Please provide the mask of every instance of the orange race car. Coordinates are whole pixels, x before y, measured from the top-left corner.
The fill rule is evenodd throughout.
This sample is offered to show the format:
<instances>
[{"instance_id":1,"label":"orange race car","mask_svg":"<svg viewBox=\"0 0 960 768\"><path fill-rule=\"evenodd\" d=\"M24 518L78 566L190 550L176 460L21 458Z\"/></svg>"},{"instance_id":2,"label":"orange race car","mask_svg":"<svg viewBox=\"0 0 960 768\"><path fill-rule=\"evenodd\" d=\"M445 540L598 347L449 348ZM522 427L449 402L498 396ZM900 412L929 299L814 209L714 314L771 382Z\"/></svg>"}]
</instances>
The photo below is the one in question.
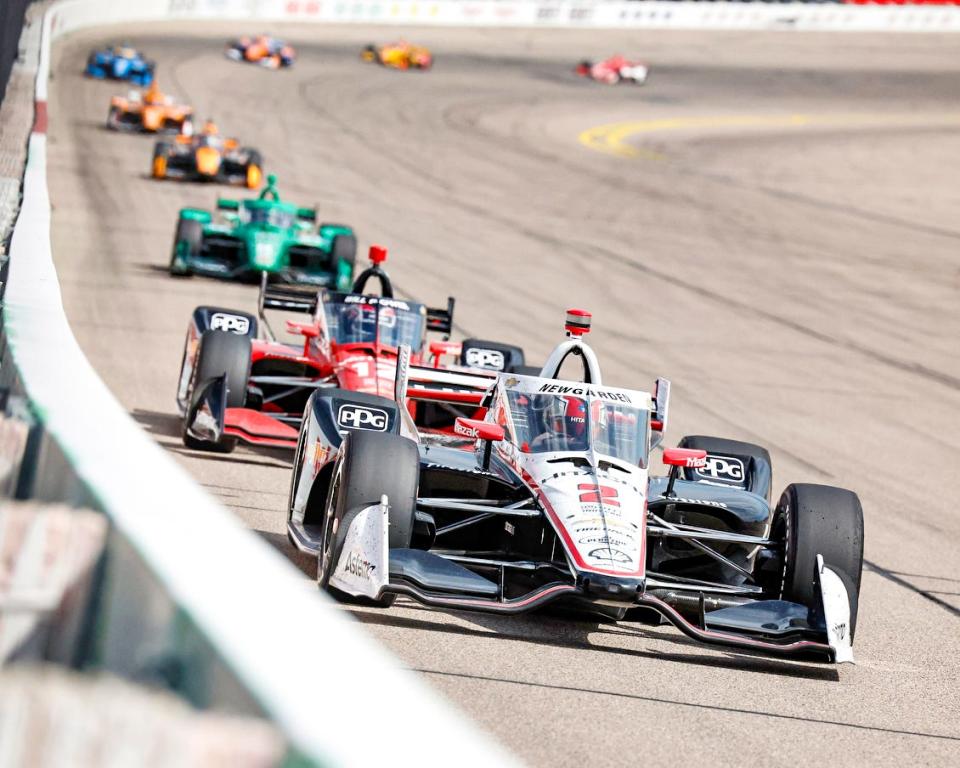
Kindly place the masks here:
<instances>
[{"instance_id":1,"label":"orange race car","mask_svg":"<svg viewBox=\"0 0 960 768\"><path fill-rule=\"evenodd\" d=\"M252 189L259 187L263 178L261 154L255 149L240 146L238 140L230 138L221 138L215 124L208 120L199 134L192 136L179 135L172 141L166 140L158 141L155 145L150 175L157 179L176 179L200 181L214 181L222 183L242 185Z\"/></svg>"},{"instance_id":2,"label":"orange race car","mask_svg":"<svg viewBox=\"0 0 960 768\"><path fill-rule=\"evenodd\" d=\"M191 134L193 129L193 107L176 103L172 96L162 94L155 82L143 91L130 91L126 97L112 97L106 123L108 129L120 131L129 131Z\"/></svg>"},{"instance_id":3,"label":"orange race car","mask_svg":"<svg viewBox=\"0 0 960 768\"><path fill-rule=\"evenodd\" d=\"M295 60L296 54L294 49L280 40L266 35L245 36L233 41L229 42L225 51L225 55L232 60L256 63L268 68L277 69L292 66Z\"/></svg>"},{"instance_id":4,"label":"orange race car","mask_svg":"<svg viewBox=\"0 0 960 768\"><path fill-rule=\"evenodd\" d=\"M404 41L394 43L380 46L369 45L362 51L361 56L364 61L375 62L388 67L404 70L411 69L427 70L432 66L432 54L428 48L411 44Z\"/></svg>"}]
</instances>

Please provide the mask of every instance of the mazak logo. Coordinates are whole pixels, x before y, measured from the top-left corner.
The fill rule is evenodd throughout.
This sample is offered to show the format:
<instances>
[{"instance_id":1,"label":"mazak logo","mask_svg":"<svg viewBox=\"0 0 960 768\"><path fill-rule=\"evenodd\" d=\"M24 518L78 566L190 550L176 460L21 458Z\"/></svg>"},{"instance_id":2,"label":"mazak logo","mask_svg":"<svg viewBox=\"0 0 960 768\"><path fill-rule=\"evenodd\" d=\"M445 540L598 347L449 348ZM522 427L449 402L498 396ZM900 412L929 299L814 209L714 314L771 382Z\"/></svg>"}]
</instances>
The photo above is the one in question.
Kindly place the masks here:
<instances>
[{"instance_id":1,"label":"mazak logo","mask_svg":"<svg viewBox=\"0 0 960 768\"><path fill-rule=\"evenodd\" d=\"M211 329L225 331L241 335L246 335L250 328L250 322L249 318L243 316L224 313L215 313L211 316L210 325Z\"/></svg>"},{"instance_id":2,"label":"mazak logo","mask_svg":"<svg viewBox=\"0 0 960 768\"><path fill-rule=\"evenodd\" d=\"M339 409L337 419L339 425L347 428L368 430L372 431L385 432L388 427L388 413L384 410L370 407L351 404L344 404Z\"/></svg>"},{"instance_id":3,"label":"mazak logo","mask_svg":"<svg viewBox=\"0 0 960 768\"><path fill-rule=\"evenodd\" d=\"M695 470L697 475L710 481L743 484L745 477L745 466L743 461L738 458L712 455L708 455L704 465Z\"/></svg>"},{"instance_id":4,"label":"mazak logo","mask_svg":"<svg viewBox=\"0 0 960 768\"><path fill-rule=\"evenodd\" d=\"M480 348L468 348L465 353L465 361L468 366L500 371L504 370L505 364L505 358L503 352L496 350Z\"/></svg>"}]
</instances>

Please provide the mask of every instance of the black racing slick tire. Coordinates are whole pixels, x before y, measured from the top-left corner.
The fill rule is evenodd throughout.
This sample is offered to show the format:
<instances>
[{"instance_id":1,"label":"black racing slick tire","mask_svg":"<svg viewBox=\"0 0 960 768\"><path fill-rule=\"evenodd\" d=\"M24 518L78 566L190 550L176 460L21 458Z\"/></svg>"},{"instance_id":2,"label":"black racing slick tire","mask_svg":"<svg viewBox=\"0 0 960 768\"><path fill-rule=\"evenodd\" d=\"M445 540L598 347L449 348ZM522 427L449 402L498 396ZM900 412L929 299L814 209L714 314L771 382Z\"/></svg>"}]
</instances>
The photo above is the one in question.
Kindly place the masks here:
<instances>
[{"instance_id":1,"label":"black racing slick tire","mask_svg":"<svg viewBox=\"0 0 960 768\"><path fill-rule=\"evenodd\" d=\"M818 554L823 557L824 563L839 574L847 590L850 601L850 630L851 642L855 634L862 569L864 532L862 507L857 495L848 490L829 486L810 484L790 484L784 491L776 507L771 539L783 541L784 551L780 586L781 598L813 608L820 604L815 582L816 558Z\"/></svg>"},{"instance_id":2,"label":"black racing slick tire","mask_svg":"<svg viewBox=\"0 0 960 768\"><path fill-rule=\"evenodd\" d=\"M501 371L507 373L523 373L520 369L525 368L525 355L523 349L517 346L490 340L474 338L469 338L462 341L461 363L468 366ZM536 375L540 374L540 369L536 369Z\"/></svg>"},{"instance_id":3,"label":"black racing slick tire","mask_svg":"<svg viewBox=\"0 0 960 768\"><path fill-rule=\"evenodd\" d=\"M329 586L330 578L341 556L348 531L355 517L366 507L378 503L384 494L389 498L389 549L409 548L412 539L419 473L419 452L414 441L396 435L366 431L353 431L346 436L340 457L334 470L327 498L317 575L318 586L342 600L357 601ZM363 603L386 607L391 606L397 596L388 594L376 601L361 599Z\"/></svg>"},{"instance_id":4,"label":"black racing slick tire","mask_svg":"<svg viewBox=\"0 0 960 768\"><path fill-rule=\"evenodd\" d=\"M193 276L189 266L178 263L177 254L178 245L182 242L187 243L187 253L189 258L199 256L202 250L203 238L203 227L200 222L192 219L180 219L176 230L169 267L169 272L172 276L181 277Z\"/></svg>"},{"instance_id":5,"label":"black racing slick tire","mask_svg":"<svg viewBox=\"0 0 960 768\"><path fill-rule=\"evenodd\" d=\"M351 275L355 268L357 249L357 243L356 238L352 235L345 234L335 235L332 241L331 250L333 268L336 269L340 262L344 261L351 266Z\"/></svg>"},{"instance_id":6,"label":"black racing slick tire","mask_svg":"<svg viewBox=\"0 0 960 768\"><path fill-rule=\"evenodd\" d=\"M227 389L226 408L243 407L246 399L246 389L251 367L251 342L248 337L220 330L207 330L201 337L188 391L188 403L192 402L194 393L212 379L225 375ZM224 436L217 442L198 440L183 431L183 442L188 448L228 453L234 449L237 441L236 437Z\"/></svg>"},{"instance_id":7,"label":"black racing slick tire","mask_svg":"<svg viewBox=\"0 0 960 768\"><path fill-rule=\"evenodd\" d=\"M684 437L678 442L678 447L705 450L710 456L732 457L743 461L747 483L747 489L770 502L772 482L772 460L767 449L755 444L734 440L709 436L693 435ZM692 473L687 471L688 479L695 479L690 477Z\"/></svg>"}]
</instances>

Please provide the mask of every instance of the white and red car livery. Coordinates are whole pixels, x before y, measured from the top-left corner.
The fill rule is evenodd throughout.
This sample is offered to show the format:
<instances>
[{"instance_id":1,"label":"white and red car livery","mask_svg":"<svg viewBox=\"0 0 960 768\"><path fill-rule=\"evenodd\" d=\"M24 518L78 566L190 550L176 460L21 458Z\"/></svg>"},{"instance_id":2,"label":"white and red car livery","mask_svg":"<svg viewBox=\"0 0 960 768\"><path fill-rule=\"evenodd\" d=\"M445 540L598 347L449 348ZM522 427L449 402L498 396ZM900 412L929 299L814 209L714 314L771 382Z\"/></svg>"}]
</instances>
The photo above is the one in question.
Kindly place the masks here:
<instances>
[{"instance_id":1,"label":"white and red car livery","mask_svg":"<svg viewBox=\"0 0 960 768\"><path fill-rule=\"evenodd\" d=\"M362 597L387 605L400 593L432 606L515 614L555 601L619 619L636 607L657 612L691 637L714 644L757 649L780 655L811 654L834 661L850 660L862 562L862 509L853 493L823 486L789 485L775 506L770 503L771 462L767 450L751 444L702 436L683 437L678 448L663 448L662 460L671 470L666 477L651 474L650 452L662 443L668 412L670 382L659 378L653 393L605 385L595 354L582 338L590 326L590 313L571 309L565 326L569 337L557 346L538 375L489 371L458 375L414 365L409 348L400 349L392 398L317 390L309 399L301 426L287 510L287 533L298 549L318 556L318 584L341 595ZM448 435L423 430L411 415L409 400L426 390L439 402L477 406L472 418L459 417ZM570 357L582 361L581 381L560 380L557 373ZM375 426L360 426L356 413L366 413Z\"/></svg>"},{"instance_id":2,"label":"white and red car livery","mask_svg":"<svg viewBox=\"0 0 960 768\"><path fill-rule=\"evenodd\" d=\"M643 61L628 59L618 54L597 62L586 60L580 62L575 69L576 74L606 84L631 83L641 85L645 83L649 74L649 66Z\"/></svg>"}]
</instances>

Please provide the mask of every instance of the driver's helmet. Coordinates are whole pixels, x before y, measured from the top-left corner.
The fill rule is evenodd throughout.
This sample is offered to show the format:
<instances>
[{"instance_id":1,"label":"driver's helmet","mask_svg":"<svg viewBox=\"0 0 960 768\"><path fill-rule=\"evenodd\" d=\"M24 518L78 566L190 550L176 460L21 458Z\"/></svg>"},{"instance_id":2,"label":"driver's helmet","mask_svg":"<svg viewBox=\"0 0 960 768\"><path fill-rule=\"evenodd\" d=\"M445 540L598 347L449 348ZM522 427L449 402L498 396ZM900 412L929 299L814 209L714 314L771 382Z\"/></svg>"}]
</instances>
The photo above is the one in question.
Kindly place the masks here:
<instances>
[{"instance_id":1,"label":"driver's helmet","mask_svg":"<svg viewBox=\"0 0 960 768\"><path fill-rule=\"evenodd\" d=\"M571 438L579 442L585 436L587 424L585 401L579 397L567 396L552 398L545 408L543 416L545 430L557 438Z\"/></svg>"},{"instance_id":2,"label":"driver's helmet","mask_svg":"<svg viewBox=\"0 0 960 768\"><path fill-rule=\"evenodd\" d=\"M161 104L164 100L164 96L156 82L154 81L147 89L144 94L144 101L148 104Z\"/></svg>"},{"instance_id":3,"label":"driver's helmet","mask_svg":"<svg viewBox=\"0 0 960 768\"><path fill-rule=\"evenodd\" d=\"M201 131L202 135L207 136L215 136L219 134L218 126L216 124L212 119L207 119L204 124Z\"/></svg>"}]
</instances>

